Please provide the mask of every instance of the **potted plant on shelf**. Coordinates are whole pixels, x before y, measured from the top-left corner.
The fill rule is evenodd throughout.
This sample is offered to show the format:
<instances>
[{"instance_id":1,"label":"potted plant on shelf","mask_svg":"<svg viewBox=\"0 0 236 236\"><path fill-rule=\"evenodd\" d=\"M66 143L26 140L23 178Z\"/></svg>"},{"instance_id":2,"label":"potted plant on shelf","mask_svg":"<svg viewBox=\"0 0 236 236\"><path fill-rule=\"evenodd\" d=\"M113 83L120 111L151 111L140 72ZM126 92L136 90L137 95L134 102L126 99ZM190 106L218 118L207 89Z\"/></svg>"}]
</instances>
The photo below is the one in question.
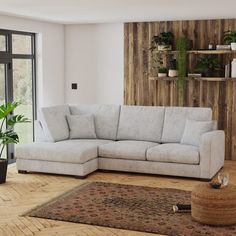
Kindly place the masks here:
<instances>
[{"instance_id":1,"label":"potted plant on shelf","mask_svg":"<svg viewBox=\"0 0 236 236\"><path fill-rule=\"evenodd\" d=\"M157 50L162 51L171 50L172 48L173 40L174 38L172 33L170 32L161 32L163 33L159 33L161 34L157 36L153 36L152 43L152 49L157 48Z\"/></svg>"},{"instance_id":2,"label":"potted plant on shelf","mask_svg":"<svg viewBox=\"0 0 236 236\"><path fill-rule=\"evenodd\" d=\"M22 115L12 115L14 109L20 105L20 103L16 102L9 102L9 103L1 105L0 108L0 119L1 123L0 130L0 183L4 183L6 181L7 167L8 163L7 159L3 158L3 151L7 144L16 144L20 141L19 140L18 134L14 131L14 126L19 123L26 123L31 121Z\"/></svg>"},{"instance_id":3,"label":"potted plant on shelf","mask_svg":"<svg viewBox=\"0 0 236 236\"><path fill-rule=\"evenodd\" d=\"M177 63L176 59L173 59L169 61L169 65L168 76L171 77L177 77L178 75L177 67Z\"/></svg>"},{"instance_id":4,"label":"potted plant on shelf","mask_svg":"<svg viewBox=\"0 0 236 236\"><path fill-rule=\"evenodd\" d=\"M224 32L224 37L223 39L225 44L231 45L231 49L234 50L236 50L236 31L228 31Z\"/></svg>"},{"instance_id":5,"label":"potted plant on shelf","mask_svg":"<svg viewBox=\"0 0 236 236\"><path fill-rule=\"evenodd\" d=\"M166 67L160 67L158 70L158 77L163 77L161 78L166 77L167 77L167 73L168 71Z\"/></svg>"},{"instance_id":6,"label":"potted plant on shelf","mask_svg":"<svg viewBox=\"0 0 236 236\"><path fill-rule=\"evenodd\" d=\"M161 55L159 55L157 59L158 76L159 77L163 77L161 78L166 77L167 77L167 74L168 70L164 64L164 63L163 59Z\"/></svg>"},{"instance_id":7,"label":"potted plant on shelf","mask_svg":"<svg viewBox=\"0 0 236 236\"><path fill-rule=\"evenodd\" d=\"M203 74L201 75L207 77L213 77L215 72L221 70L220 65L218 57L214 56L205 56L203 57L199 57L197 60L196 68L196 72Z\"/></svg>"}]
</instances>

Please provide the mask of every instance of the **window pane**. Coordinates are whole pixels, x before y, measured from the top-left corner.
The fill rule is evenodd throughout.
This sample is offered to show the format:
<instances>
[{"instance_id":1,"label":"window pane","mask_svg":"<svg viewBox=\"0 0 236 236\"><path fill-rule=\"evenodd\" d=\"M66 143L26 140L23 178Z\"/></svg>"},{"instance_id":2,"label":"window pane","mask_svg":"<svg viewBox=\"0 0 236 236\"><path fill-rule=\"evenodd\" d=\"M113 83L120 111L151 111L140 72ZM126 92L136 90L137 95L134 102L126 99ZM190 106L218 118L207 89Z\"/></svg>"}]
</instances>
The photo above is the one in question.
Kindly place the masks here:
<instances>
[{"instance_id":1,"label":"window pane","mask_svg":"<svg viewBox=\"0 0 236 236\"><path fill-rule=\"evenodd\" d=\"M15 54L30 54L32 53L31 42L31 36L27 35L23 35L13 34L12 37L12 53Z\"/></svg>"},{"instance_id":2,"label":"window pane","mask_svg":"<svg viewBox=\"0 0 236 236\"><path fill-rule=\"evenodd\" d=\"M15 130L18 134L19 135L20 143L28 143L33 141L33 123L32 98L32 60L30 59L13 59L13 95L14 101L18 101L22 103L21 104L20 106L16 108L14 113L17 114L23 115L30 119L32 122L30 123L19 124L15 126Z\"/></svg>"},{"instance_id":3,"label":"window pane","mask_svg":"<svg viewBox=\"0 0 236 236\"><path fill-rule=\"evenodd\" d=\"M5 101L5 64L0 64L0 105L4 103Z\"/></svg>"},{"instance_id":4,"label":"window pane","mask_svg":"<svg viewBox=\"0 0 236 236\"><path fill-rule=\"evenodd\" d=\"M0 51L6 51L6 36L4 35L0 35Z\"/></svg>"},{"instance_id":5,"label":"window pane","mask_svg":"<svg viewBox=\"0 0 236 236\"><path fill-rule=\"evenodd\" d=\"M0 64L0 105L4 104L5 102L5 64ZM2 158L6 158L6 149L5 147L2 154ZM2 148L3 147L0 147L0 152Z\"/></svg>"}]
</instances>

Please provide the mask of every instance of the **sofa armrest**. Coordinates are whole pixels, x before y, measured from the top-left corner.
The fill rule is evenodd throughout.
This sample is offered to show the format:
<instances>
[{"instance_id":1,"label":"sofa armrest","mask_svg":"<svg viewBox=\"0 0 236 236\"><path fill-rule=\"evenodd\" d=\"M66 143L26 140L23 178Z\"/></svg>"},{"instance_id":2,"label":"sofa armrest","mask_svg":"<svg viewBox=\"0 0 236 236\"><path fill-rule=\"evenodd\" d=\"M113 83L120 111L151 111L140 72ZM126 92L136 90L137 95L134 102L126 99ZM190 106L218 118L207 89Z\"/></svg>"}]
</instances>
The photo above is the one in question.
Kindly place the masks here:
<instances>
[{"instance_id":1,"label":"sofa armrest","mask_svg":"<svg viewBox=\"0 0 236 236\"><path fill-rule=\"evenodd\" d=\"M224 131L220 130L216 130L216 131L207 132L202 135L200 143L200 160L201 178L207 178L209 179L213 177L219 170L224 165L225 151L225 135Z\"/></svg>"},{"instance_id":2,"label":"sofa armrest","mask_svg":"<svg viewBox=\"0 0 236 236\"><path fill-rule=\"evenodd\" d=\"M35 142L51 142L47 137L43 129L41 122L39 120L35 120L34 123L34 134Z\"/></svg>"}]
</instances>

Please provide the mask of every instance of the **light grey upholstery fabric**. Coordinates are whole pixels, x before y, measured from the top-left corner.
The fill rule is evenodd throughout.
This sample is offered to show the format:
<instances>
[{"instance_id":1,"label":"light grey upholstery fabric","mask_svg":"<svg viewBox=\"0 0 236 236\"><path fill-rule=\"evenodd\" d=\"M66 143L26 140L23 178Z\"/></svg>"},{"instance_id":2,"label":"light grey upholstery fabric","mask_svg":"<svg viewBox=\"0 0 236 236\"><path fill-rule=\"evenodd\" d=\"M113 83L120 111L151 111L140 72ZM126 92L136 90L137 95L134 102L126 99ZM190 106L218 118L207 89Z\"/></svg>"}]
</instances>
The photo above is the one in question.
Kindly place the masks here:
<instances>
[{"instance_id":1,"label":"light grey upholstery fabric","mask_svg":"<svg viewBox=\"0 0 236 236\"><path fill-rule=\"evenodd\" d=\"M93 114L95 118L95 126L97 138L102 139L106 139L115 140L116 138L118 123L119 119L120 107L119 105L71 105L70 108L71 114L74 115L89 114Z\"/></svg>"},{"instance_id":2,"label":"light grey upholstery fabric","mask_svg":"<svg viewBox=\"0 0 236 236\"><path fill-rule=\"evenodd\" d=\"M67 105L61 105L59 106L45 107L41 108L40 113L41 117L42 117L41 121L44 132L48 139L49 140L54 142L64 140L69 138L69 128L67 123L66 116L70 114L69 106Z\"/></svg>"},{"instance_id":3,"label":"light grey upholstery fabric","mask_svg":"<svg viewBox=\"0 0 236 236\"><path fill-rule=\"evenodd\" d=\"M164 113L165 109L164 107L157 107L137 106L122 106L121 108L119 125L118 128L118 133L117 140L138 140L154 142L161 142L161 137L163 126Z\"/></svg>"},{"instance_id":4,"label":"light grey upholstery fabric","mask_svg":"<svg viewBox=\"0 0 236 236\"><path fill-rule=\"evenodd\" d=\"M225 135L224 131L220 130L216 130L218 131L213 131L206 133L203 134L201 138L200 147L200 166L201 170L200 177L203 178L212 178L220 169L224 165L225 153Z\"/></svg>"},{"instance_id":5,"label":"light grey upholstery fabric","mask_svg":"<svg viewBox=\"0 0 236 236\"><path fill-rule=\"evenodd\" d=\"M184 131L185 125L186 120L189 119L203 121L208 121L212 120L212 111L210 108L188 107L166 107L165 110L165 115L163 131L162 136L162 142L165 143L180 143Z\"/></svg>"},{"instance_id":6,"label":"light grey upholstery fabric","mask_svg":"<svg viewBox=\"0 0 236 236\"><path fill-rule=\"evenodd\" d=\"M94 116L95 115L90 114L87 114L83 115L67 115L67 119L69 127L70 133L70 139L96 139Z\"/></svg>"},{"instance_id":7,"label":"light grey upholstery fabric","mask_svg":"<svg viewBox=\"0 0 236 236\"><path fill-rule=\"evenodd\" d=\"M199 152L197 147L188 145L169 143L171 144L162 144L155 147L153 147L147 150L147 160L149 161L168 162L172 163L193 164L199 164Z\"/></svg>"},{"instance_id":8,"label":"light grey upholstery fabric","mask_svg":"<svg viewBox=\"0 0 236 236\"><path fill-rule=\"evenodd\" d=\"M203 133L209 132L213 130L213 121L199 121L191 120L187 119L182 139L181 138L181 143L184 144L190 145L199 146L201 137Z\"/></svg>"},{"instance_id":9,"label":"light grey upholstery fabric","mask_svg":"<svg viewBox=\"0 0 236 236\"><path fill-rule=\"evenodd\" d=\"M158 145L157 143L141 141L118 141L116 142L110 143L102 145L99 146L99 156L102 157L116 158L121 159L140 160L146 160L146 152L148 148Z\"/></svg>"},{"instance_id":10,"label":"light grey upholstery fabric","mask_svg":"<svg viewBox=\"0 0 236 236\"><path fill-rule=\"evenodd\" d=\"M112 141L107 140L93 140L72 140L62 141L54 143L36 143L30 144L18 145L16 149L16 158L21 159L38 160L55 162L70 163L74 163L81 164L98 157L98 146Z\"/></svg>"},{"instance_id":11,"label":"light grey upholstery fabric","mask_svg":"<svg viewBox=\"0 0 236 236\"><path fill-rule=\"evenodd\" d=\"M79 176L85 176L92 172L96 171L98 168L98 159L96 158L94 159L82 164L68 163L60 162L56 162L37 160L17 159L16 161L16 165L18 170L28 171L35 172L49 173L58 174L70 175Z\"/></svg>"},{"instance_id":12,"label":"light grey upholstery fabric","mask_svg":"<svg viewBox=\"0 0 236 236\"><path fill-rule=\"evenodd\" d=\"M176 176L189 177L200 178L200 166L198 165L183 164L177 163L154 162L150 161L128 160L121 159L101 158L100 156L99 161L99 169L108 170L125 171L129 172L144 173L152 174L169 175Z\"/></svg>"}]
</instances>

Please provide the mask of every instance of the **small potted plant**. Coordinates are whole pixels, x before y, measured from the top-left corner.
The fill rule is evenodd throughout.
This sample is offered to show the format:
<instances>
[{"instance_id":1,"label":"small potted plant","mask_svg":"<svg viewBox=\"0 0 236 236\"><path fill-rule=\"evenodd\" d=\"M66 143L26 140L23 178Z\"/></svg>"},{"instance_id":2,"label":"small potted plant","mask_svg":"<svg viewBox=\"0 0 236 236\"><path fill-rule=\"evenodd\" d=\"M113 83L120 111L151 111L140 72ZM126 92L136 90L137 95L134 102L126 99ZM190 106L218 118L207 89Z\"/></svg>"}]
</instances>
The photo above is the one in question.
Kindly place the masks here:
<instances>
[{"instance_id":1,"label":"small potted plant","mask_svg":"<svg viewBox=\"0 0 236 236\"><path fill-rule=\"evenodd\" d=\"M200 73L204 76L206 77L210 77L214 76L214 72L219 71L221 69L218 57L214 56L205 56L203 57L199 57L197 60L196 68L196 72Z\"/></svg>"},{"instance_id":2,"label":"small potted plant","mask_svg":"<svg viewBox=\"0 0 236 236\"><path fill-rule=\"evenodd\" d=\"M178 75L177 67L177 63L176 59L173 59L169 61L169 65L168 76L171 77L177 77Z\"/></svg>"},{"instance_id":3,"label":"small potted plant","mask_svg":"<svg viewBox=\"0 0 236 236\"><path fill-rule=\"evenodd\" d=\"M9 102L9 103L1 105L0 108L0 120L1 124L0 129L0 183L4 183L6 181L7 167L8 163L7 159L3 158L2 159L3 153L3 152L7 144L16 144L19 142L19 138L17 134L14 130L14 126L19 123L23 123L30 122L27 118L22 115L12 115L14 109L20 105L20 103L16 102Z\"/></svg>"},{"instance_id":4,"label":"small potted plant","mask_svg":"<svg viewBox=\"0 0 236 236\"><path fill-rule=\"evenodd\" d=\"M163 77L161 78L166 77L167 77L167 73L168 71L166 67L160 67L158 70L158 77Z\"/></svg>"},{"instance_id":5,"label":"small potted plant","mask_svg":"<svg viewBox=\"0 0 236 236\"><path fill-rule=\"evenodd\" d=\"M228 31L224 32L224 37L223 39L225 44L231 45L231 49L234 50L236 50L236 31Z\"/></svg>"},{"instance_id":6,"label":"small potted plant","mask_svg":"<svg viewBox=\"0 0 236 236\"><path fill-rule=\"evenodd\" d=\"M159 33L161 34L157 36L153 36L152 43L152 48L156 48L160 51L170 50L172 49L173 39L174 38L172 33L170 32L161 32L163 33Z\"/></svg>"}]
</instances>

